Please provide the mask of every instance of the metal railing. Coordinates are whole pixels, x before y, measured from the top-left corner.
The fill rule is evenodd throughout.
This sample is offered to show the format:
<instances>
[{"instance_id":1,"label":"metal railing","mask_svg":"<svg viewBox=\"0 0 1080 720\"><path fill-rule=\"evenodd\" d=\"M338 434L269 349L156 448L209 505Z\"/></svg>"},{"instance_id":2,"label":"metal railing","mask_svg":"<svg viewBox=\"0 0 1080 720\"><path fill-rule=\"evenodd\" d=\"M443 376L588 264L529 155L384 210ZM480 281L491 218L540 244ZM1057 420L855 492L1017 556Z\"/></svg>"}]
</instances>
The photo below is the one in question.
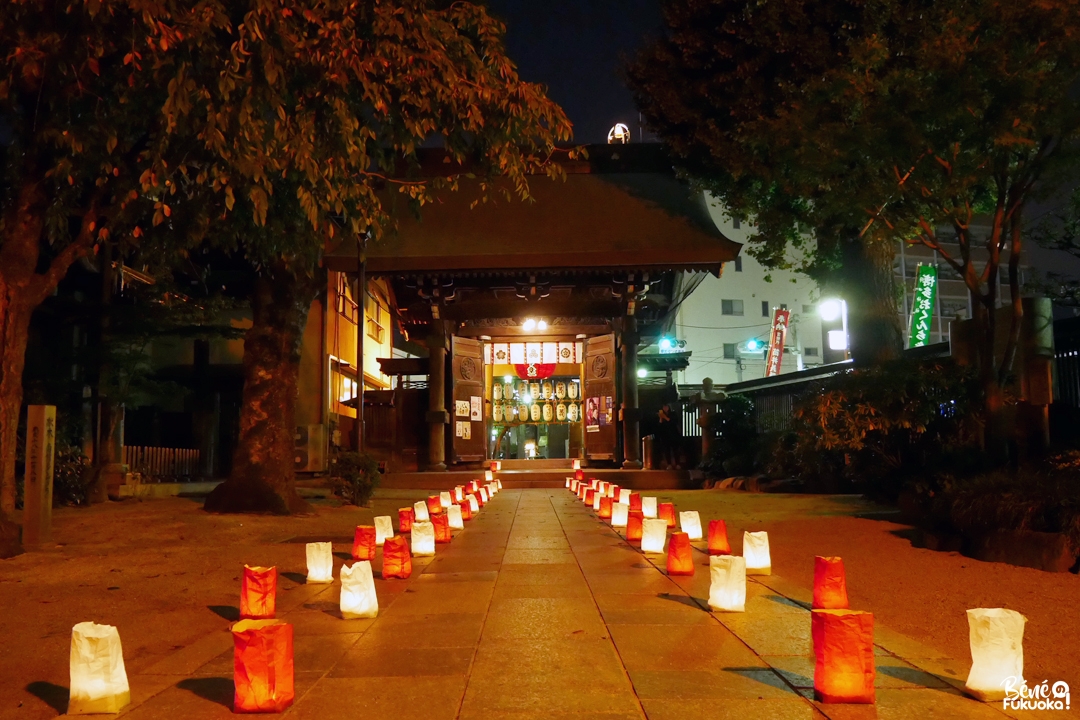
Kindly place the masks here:
<instances>
[{"instance_id":1,"label":"metal railing","mask_svg":"<svg viewBox=\"0 0 1080 720\"><path fill-rule=\"evenodd\" d=\"M190 481L200 477L199 449L138 446L123 446L123 461L128 467L130 472L140 473L145 481L162 482Z\"/></svg>"}]
</instances>

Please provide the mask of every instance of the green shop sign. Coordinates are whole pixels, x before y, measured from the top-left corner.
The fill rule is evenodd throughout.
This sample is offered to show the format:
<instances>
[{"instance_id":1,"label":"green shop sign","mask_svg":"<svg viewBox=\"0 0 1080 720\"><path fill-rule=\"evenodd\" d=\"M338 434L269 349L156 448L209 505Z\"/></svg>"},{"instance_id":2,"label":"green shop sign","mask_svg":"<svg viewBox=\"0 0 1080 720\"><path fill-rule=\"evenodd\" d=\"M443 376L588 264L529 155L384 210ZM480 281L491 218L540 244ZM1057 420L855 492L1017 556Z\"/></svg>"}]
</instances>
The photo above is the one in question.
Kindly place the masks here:
<instances>
[{"instance_id":1,"label":"green shop sign","mask_svg":"<svg viewBox=\"0 0 1080 720\"><path fill-rule=\"evenodd\" d=\"M911 319L909 347L913 348L928 345L930 336L932 317L935 304L937 283L937 271L935 266L920 264L917 270Z\"/></svg>"}]
</instances>

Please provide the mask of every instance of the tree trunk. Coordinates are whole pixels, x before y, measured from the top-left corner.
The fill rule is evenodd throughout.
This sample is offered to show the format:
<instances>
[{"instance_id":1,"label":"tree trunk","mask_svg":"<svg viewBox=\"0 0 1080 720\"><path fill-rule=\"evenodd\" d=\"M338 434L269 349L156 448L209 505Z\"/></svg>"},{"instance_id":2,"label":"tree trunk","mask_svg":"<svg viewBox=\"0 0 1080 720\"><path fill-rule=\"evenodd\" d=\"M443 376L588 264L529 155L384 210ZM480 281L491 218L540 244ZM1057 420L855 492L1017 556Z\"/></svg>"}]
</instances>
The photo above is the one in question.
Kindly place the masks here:
<instances>
[{"instance_id":1,"label":"tree trunk","mask_svg":"<svg viewBox=\"0 0 1080 720\"><path fill-rule=\"evenodd\" d=\"M18 288L13 288L0 278L0 476L0 559L22 553L19 526L12 520L16 502L16 477L17 432L23 396L22 378L32 310L18 299Z\"/></svg>"},{"instance_id":2,"label":"tree trunk","mask_svg":"<svg viewBox=\"0 0 1080 720\"><path fill-rule=\"evenodd\" d=\"M295 410L302 338L310 306L319 289L320 272L313 278L300 276L278 264L257 280L252 296L253 327L246 333L243 360L244 381L238 444L234 455L231 475L206 498L205 510L216 512L262 512L289 514L309 512L311 507L296 494L294 467Z\"/></svg>"},{"instance_id":3,"label":"tree trunk","mask_svg":"<svg viewBox=\"0 0 1080 720\"><path fill-rule=\"evenodd\" d=\"M848 245L844 263L845 295L849 312L851 355L856 363L864 365L877 365L901 357L903 337L897 305L896 286L893 265L895 254L893 244L885 242L855 241Z\"/></svg>"}]
</instances>

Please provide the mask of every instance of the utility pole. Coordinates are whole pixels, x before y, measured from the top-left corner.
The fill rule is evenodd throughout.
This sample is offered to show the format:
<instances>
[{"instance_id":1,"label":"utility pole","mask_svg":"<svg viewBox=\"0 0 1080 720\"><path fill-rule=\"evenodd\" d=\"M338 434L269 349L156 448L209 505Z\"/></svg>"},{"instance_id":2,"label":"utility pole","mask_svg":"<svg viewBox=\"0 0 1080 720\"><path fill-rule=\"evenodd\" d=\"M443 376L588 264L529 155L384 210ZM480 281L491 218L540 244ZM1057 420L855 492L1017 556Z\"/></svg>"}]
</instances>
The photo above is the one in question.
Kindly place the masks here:
<instances>
[{"instance_id":1,"label":"utility pole","mask_svg":"<svg viewBox=\"0 0 1080 720\"><path fill-rule=\"evenodd\" d=\"M355 429L355 446L358 453L364 452L365 442L364 409L364 340L366 333L366 254L367 232L357 237L357 261L358 265L357 282L357 305L356 370L357 376L356 409L357 415Z\"/></svg>"}]
</instances>

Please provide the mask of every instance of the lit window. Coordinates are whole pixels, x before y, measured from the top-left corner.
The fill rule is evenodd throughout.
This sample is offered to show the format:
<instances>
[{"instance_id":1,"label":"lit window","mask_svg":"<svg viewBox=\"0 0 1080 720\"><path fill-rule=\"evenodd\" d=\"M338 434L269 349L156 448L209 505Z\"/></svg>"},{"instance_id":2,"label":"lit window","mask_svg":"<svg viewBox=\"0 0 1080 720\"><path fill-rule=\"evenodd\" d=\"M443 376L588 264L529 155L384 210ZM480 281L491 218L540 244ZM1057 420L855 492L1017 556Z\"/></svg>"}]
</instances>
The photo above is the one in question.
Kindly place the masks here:
<instances>
[{"instance_id":1,"label":"lit window","mask_svg":"<svg viewBox=\"0 0 1080 720\"><path fill-rule=\"evenodd\" d=\"M382 344L384 337L387 312L378 298L368 291L366 296L365 309L367 335L378 343Z\"/></svg>"}]
</instances>

